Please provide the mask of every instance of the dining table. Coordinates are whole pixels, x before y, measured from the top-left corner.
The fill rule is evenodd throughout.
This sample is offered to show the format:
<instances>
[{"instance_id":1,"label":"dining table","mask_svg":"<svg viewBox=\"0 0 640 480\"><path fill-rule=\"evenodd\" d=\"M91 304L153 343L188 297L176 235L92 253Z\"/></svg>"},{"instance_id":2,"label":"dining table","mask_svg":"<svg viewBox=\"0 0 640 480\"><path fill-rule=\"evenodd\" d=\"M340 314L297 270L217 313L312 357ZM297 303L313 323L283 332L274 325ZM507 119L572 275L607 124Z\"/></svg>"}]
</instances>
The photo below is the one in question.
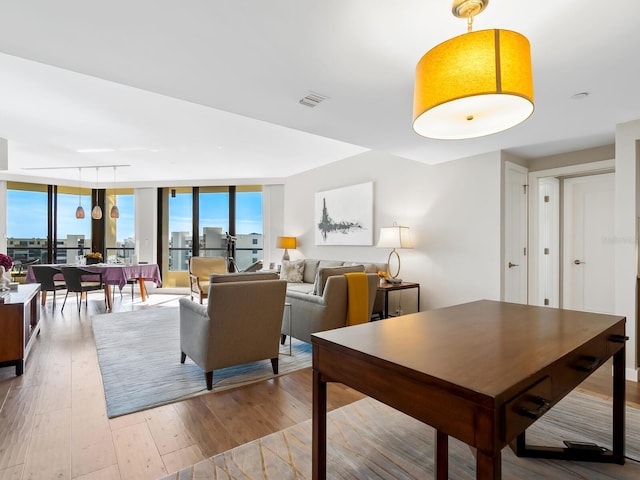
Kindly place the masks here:
<instances>
[{"instance_id":1,"label":"dining table","mask_svg":"<svg viewBox=\"0 0 640 480\"><path fill-rule=\"evenodd\" d=\"M52 264L53 267L76 266L93 272L102 274L107 305L109 312L112 308L111 286L118 286L120 290L131 280L137 280L140 287L141 297L142 301L146 301L147 295L145 285L145 281L153 281L159 288L162 284L159 265L154 263L138 264L109 264L100 263L96 264L85 265L59 264ZM25 283L34 283L36 282L32 267L29 265L25 281ZM42 291L43 299L46 292ZM62 279L62 273L60 273L60 279Z\"/></svg>"}]
</instances>

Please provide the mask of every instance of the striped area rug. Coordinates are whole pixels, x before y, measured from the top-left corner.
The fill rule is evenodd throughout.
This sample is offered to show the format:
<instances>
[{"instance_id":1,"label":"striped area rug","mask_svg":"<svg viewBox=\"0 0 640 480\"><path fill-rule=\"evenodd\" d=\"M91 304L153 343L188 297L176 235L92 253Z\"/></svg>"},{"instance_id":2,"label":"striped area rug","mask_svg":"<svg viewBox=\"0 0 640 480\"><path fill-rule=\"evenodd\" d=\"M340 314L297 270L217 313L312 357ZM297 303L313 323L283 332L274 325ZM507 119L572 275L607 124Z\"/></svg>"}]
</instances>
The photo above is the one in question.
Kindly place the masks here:
<instances>
[{"instance_id":1,"label":"striped area rug","mask_svg":"<svg viewBox=\"0 0 640 480\"><path fill-rule=\"evenodd\" d=\"M328 432L327 479L359 479L420 480L433 477L434 429L370 398L369 397L329 413L327 422ZM234 479L295 480L311 479L311 422L307 421L220 454L165 477L161 480ZM521 480L526 479L638 480L640 476L640 410L627 408L626 456L630 458L623 467L619 465L518 458L506 447L502 453L503 479ZM560 445L563 439L592 441L607 447L611 447L610 430L611 405L607 401L574 391L551 410L527 431L528 444L549 445ZM470 448L457 440L449 439L449 479L475 480L475 459Z\"/></svg>"},{"instance_id":2,"label":"striped area rug","mask_svg":"<svg viewBox=\"0 0 640 480\"><path fill-rule=\"evenodd\" d=\"M158 307L142 310L104 314L92 316L92 322L100 369L102 376L108 417L111 418L170 403L207 392L203 370L188 359L184 364L180 364L179 321L179 307ZM213 391L219 391L274 377L270 359L214 371ZM293 339L291 357L288 343L280 347L279 366L279 376L311 365L311 345Z\"/></svg>"}]
</instances>

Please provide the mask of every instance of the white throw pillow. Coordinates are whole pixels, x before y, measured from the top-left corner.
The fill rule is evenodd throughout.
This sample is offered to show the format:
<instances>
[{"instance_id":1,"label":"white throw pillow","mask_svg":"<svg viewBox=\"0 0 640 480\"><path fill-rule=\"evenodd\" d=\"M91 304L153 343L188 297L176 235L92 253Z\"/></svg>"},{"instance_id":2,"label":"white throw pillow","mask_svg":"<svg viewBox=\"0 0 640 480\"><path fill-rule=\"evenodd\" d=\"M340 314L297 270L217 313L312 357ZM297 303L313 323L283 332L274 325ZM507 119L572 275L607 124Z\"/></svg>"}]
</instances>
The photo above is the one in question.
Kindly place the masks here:
<instances>
[{"instance_id":1,"label":"white throw pillow","mask_svg":"<svg viewBox=\"0 0 640 480\"><path fill-rule=\"evenodd\" d=\"M295 261L283 262L282 270L280 275L280 279L285 280L291 283L302 283L303 279L304 267L304 260Z\"/></svg>"}]
</instances>

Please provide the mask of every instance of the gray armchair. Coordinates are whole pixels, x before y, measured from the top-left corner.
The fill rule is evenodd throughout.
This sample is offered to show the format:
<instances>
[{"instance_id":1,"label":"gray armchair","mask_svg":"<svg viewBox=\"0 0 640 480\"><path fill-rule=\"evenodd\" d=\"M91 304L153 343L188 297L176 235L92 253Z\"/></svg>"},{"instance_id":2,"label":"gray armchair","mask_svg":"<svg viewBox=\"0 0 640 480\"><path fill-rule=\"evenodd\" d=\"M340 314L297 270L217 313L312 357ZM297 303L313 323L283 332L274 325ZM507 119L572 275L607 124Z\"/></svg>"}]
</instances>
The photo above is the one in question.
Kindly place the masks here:
<instances>
[{"instance_id":1,"label":"gray armchair","mask_svg":"<svg viewBox=\"0 0 640 480\"><path fill-rule=\"evenodd\" d=\"M181 364L185 361L187 356L204 370L207 388L211 391L213 384L213 370L270 358L274 374L278 373L279 338L282 324L286 290L286 283L273 273L239 273L235 274L211 275L209 285L207 306L185 298L180 299L180 328Z\"/></svg>"}]
</instances>

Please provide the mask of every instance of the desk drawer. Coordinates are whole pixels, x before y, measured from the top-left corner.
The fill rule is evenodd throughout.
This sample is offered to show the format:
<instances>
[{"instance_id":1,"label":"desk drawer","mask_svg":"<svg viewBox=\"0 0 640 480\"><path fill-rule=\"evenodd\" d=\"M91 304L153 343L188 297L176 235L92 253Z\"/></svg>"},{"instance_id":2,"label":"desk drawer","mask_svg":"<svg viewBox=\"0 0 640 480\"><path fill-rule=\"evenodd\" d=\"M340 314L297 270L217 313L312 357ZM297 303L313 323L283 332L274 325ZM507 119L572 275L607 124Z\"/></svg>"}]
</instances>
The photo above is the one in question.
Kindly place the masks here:
<instances>
[{"instance_id":1,"label":"desk drawer","mask_svg":"<svg viewBox=\"0 0 640 480\"><path fill-rule=\"evenodd\" d=\"M552 391L551 384L551 378L547 376L505 404L505 409L503 417L503 424L502 428L503 436L502 440L506 443L513 439L544 414L552 406L551 395Z\"/></svg>"}]
</instances>

